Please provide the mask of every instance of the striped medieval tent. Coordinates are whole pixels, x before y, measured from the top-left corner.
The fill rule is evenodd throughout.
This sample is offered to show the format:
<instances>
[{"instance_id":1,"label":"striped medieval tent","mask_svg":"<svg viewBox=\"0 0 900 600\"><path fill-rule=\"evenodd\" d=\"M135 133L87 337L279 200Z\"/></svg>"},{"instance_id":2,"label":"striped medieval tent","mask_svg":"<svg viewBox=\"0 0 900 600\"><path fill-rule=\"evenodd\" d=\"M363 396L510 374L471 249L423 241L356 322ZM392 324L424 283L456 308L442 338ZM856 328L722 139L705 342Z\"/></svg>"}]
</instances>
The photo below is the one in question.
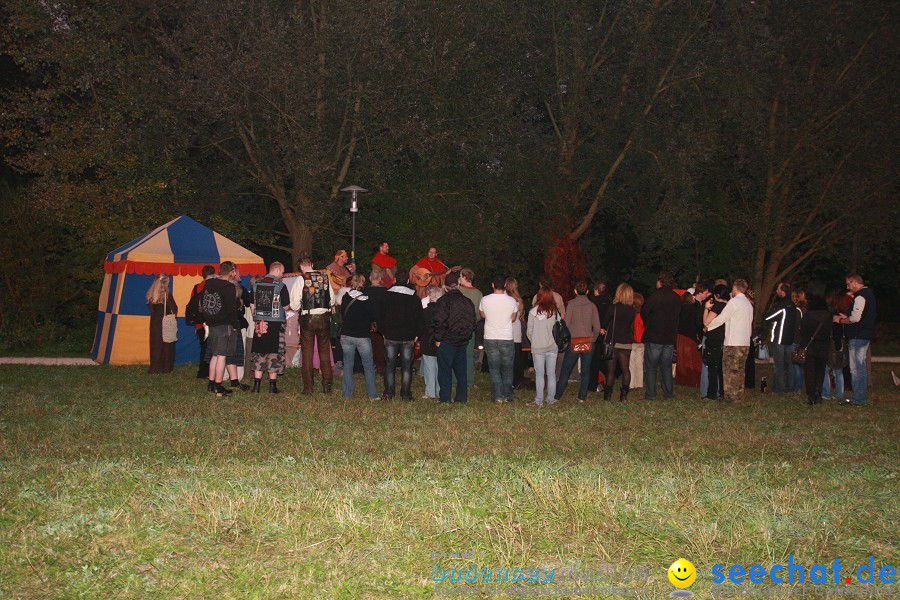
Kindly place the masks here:
<instances>
[{"instance_id":1,"label":"striped medieval tent","mask_svg":"<svg viewBox=\"0 0 900 600\"><path fill-rule=\"evenodd\" d=\"M108 254L104 266L105 275L99 301L97 326L91 356L96 362L110 364L149 364L149 331L150 311L144 297L157 274L172 275L173 294L179 309L178 316L179 329L176 356L176 364L198 361L199 345L192 326L184 322L184 310L194 285L201 281L201 269L207 265L217 266L227 260L237 264L243 277L265 274L266 270L262 258L187 216L181 216L126 244Z\"/></svg>"}]
</instances>

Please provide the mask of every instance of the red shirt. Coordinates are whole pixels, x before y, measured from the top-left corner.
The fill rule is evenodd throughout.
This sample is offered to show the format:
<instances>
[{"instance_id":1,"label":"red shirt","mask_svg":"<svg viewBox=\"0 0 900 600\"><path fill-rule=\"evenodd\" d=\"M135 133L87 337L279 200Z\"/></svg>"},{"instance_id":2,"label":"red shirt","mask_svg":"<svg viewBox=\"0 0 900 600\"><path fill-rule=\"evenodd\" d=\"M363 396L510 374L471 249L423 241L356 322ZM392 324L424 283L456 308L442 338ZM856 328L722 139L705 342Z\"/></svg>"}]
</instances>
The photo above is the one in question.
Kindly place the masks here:
<instances>
[{"instance_id":1,"label":"red shirt","mask_svg":"<svg viewBox=\"0 0 900 600\"><path fill-rule=\"evenodd\" d=\"M395 267L397 263L396 259L388 255L379 252L376 253L371 262L376 265L386 269L391 269Z\"/></svg>"}]
</instances>

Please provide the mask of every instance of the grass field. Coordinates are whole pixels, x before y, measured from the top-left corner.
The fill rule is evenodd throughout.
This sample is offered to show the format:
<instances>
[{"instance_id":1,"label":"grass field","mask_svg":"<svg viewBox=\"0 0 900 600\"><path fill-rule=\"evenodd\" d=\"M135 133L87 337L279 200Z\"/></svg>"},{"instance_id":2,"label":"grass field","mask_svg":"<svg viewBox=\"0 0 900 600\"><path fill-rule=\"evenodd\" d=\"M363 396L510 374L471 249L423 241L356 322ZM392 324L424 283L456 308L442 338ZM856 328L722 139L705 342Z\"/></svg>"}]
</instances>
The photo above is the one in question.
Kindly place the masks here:
<instances>
[{"instance_id":1,"label":"grass field","mask_svg":"<svg viewBox=\"0 0 900 600\"><path fill-rule=\"evenodd\" d=\"M664 598L673 590L664 571L679 556L694 562L700 575L691 589L700 598L712 597L710 572L713 564L786 564L790 554L801 565L833 562L900 566L900 480L900 388L892 387L888 368L877 367L870 407L807 406L801 397L751 393L740 407L701 403L685 388L674 402L599 403L594 393L584 405L573 404L571 386L562 406L550 410L489 403L487 376L481 375L469 406L438 406L424 401L375 403L360 398L299 397L299 373L292 371L282 381L283 395L238 393L217 401L187 366L168 376L150 376L140 367L0 367L0 597L29 598L407 598L467 592L460 584L433 580L477 563L481 578L485 569L555 569L558 584L567 568L593 573L595 581L642 589L638 598ZM876 590L880 597L900 597L898 583ZM511 594L552 588L518 587L502 584ZM556 597L610 597L569 593ZM468 552L473 559L443 555Z\"/></svg>"}]
</instances>

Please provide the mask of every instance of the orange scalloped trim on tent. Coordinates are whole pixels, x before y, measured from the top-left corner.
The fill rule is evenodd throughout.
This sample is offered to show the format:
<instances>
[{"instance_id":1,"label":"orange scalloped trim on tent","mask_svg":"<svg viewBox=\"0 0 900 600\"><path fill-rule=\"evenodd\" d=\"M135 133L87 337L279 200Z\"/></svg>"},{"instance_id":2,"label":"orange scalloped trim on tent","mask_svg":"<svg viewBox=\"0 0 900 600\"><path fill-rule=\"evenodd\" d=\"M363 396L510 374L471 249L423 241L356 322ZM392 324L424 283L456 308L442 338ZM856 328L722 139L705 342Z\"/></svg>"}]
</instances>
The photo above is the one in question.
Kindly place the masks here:
<instances>
[{"instance_id":1,"label":"orange scalloped trim on tent","mask_svg":"<svg viewBox=\"0 0 900 600\"><path fill-rule=\"evenodd\" d=\"M126 273L147 275L164 274L176 276L201 276L203 267L210 263L193 264L187 263L165 263L143 262L126 260L124 261L104 261L104 269L105 273ZM241 275L266 275L266 269L264 263L236 263Z\"/></svg>"}]
</instances>

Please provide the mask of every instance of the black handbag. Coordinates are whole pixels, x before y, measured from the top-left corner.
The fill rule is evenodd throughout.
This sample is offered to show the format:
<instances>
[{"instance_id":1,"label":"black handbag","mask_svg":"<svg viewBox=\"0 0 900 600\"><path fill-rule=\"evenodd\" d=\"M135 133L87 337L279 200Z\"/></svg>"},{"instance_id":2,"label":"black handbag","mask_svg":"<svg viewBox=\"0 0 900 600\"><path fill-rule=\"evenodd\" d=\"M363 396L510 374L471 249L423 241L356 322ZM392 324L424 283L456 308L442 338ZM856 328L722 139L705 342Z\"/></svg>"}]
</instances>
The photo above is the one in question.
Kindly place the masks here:
<instances>
[{"instance_id":1,"label":"black handbag","mask_svg":"<svg viewBox=\"0 0 900 600\"><path fill-rule=\"evenodd\" d=\"M617 309L614 305L614 313L611 330L607 330L607 333L604 337L603 342L599 349L600 355L599 359L604 361L611 360L615 354L614 332L616 320L616 311ZM613 335L609 335L611 331Z\"/></svg>"},{"instance_id":2,"label":"black handbag","mask_svg":"<svg viewBox=\"0 0 900 600\"><path fill-rule=\"evenodd\" d=\"M569 330L565 321L560 319L558 311L556 314L556 321L553 327L552 333L559 352L565 351L571 340L571 335Z\"/></svg>"},{"instance_id":3,"label":"black handbag","mask_svg":"<svg viewBox=\"0 0 900 600\"><path fill-rule=\"evenodd\" d=\"M825 321L821 321L808 342L804 348L799 348L792 353L792 361L799 365L804 365L807 359L807 351L812 342L816 337L821 329Z\"/></svg>"}]
</instances>

